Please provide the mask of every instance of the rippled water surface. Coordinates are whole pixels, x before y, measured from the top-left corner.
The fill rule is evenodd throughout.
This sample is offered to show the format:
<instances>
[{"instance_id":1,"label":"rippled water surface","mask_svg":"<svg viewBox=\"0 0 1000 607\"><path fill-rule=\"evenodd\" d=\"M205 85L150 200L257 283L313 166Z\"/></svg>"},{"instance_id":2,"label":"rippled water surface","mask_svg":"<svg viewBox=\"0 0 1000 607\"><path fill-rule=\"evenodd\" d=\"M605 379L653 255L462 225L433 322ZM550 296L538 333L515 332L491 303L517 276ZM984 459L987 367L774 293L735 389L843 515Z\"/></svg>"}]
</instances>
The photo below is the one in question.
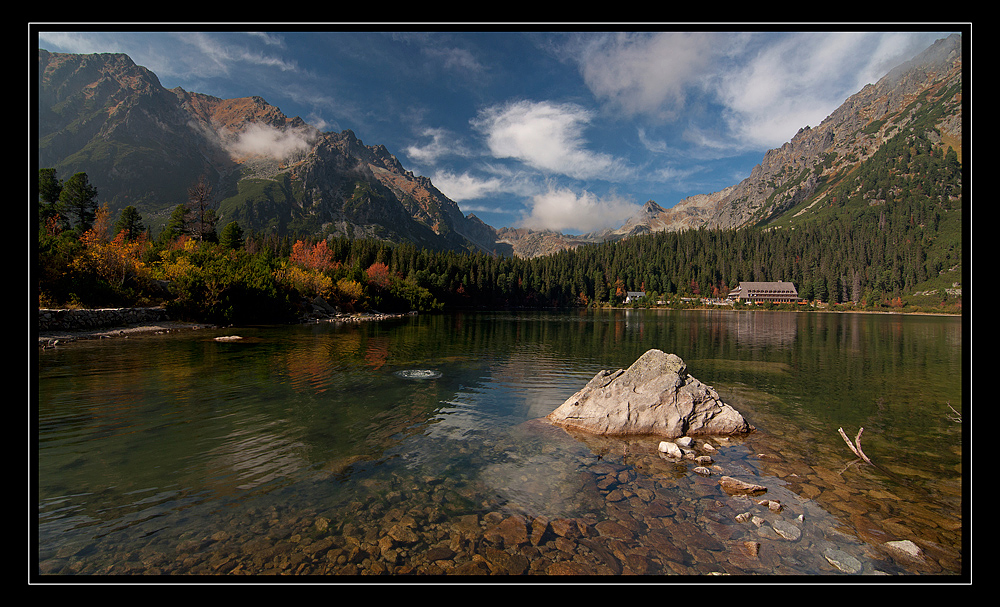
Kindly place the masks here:
<instances>
[{"instance_id":1,"label":"rippled water surface","mask_svg":"<svg viewBox=\"0 0 1000 607\"><path fill-rule=\"evenodd\" d=\"M963 574L963 423L950 408L963 409L962 323L960 318L730 311L618 311L558 313L459 313L348 325L329 324L211 330L74 343L37 353L37 552L41 577L82 575L407 574L753 575L870 574L949 576ZM695 474L691 462L670 460L656 452L656 439L606 440L569 435L539 421L602 369L625 368L650 347L679 354L694 377L712 386L758 428L748 438L712 442L712 475ZM729 496L717 484L722 474L750 478L769 489L762 497ZM875 467L856 460L838 433L840 427L852 438L863 427L862 445ZM913 557L888 550L885 543L907 540L920 551ZM236 334L244 339L221 342L214 337ZM783 504L770 510L764 498Z\"/></svg>"}]
</instances>

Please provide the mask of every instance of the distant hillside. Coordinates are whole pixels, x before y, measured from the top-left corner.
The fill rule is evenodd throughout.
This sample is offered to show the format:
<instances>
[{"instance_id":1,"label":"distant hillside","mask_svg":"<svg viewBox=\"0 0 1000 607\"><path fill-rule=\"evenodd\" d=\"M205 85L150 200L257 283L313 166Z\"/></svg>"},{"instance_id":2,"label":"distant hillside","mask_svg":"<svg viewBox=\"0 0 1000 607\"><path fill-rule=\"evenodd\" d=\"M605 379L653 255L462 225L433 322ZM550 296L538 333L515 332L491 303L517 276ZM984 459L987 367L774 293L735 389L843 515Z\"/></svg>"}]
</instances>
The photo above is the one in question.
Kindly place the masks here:
<instances>
[{"instance_id":1,"label":"distant hillside","mask_svg":"<svg viewBox=\"0 0 1000 607\"><path fill-rule=\"evenodd\" d=\"M525 256L548 254L584 244L618 239L632 235L697 228L740 228L750 226L788 226L822 215L823 209L835 204L830 195L864 166L868 171L880 169L869 165L884 161L878 150L898 136L925 135L944 152L951 147L962 161L963 89L962 37L956 34L940 41L852 96L818 126L804 126L786 145L768 151L746 180L717 192L689 197L666 209L652 200L619 228L577 236L529 230L500 231L500 236L513 245L516 253ZM885 197L876 193L870 201L873 205Z\"/></svg>"}]
</instances>

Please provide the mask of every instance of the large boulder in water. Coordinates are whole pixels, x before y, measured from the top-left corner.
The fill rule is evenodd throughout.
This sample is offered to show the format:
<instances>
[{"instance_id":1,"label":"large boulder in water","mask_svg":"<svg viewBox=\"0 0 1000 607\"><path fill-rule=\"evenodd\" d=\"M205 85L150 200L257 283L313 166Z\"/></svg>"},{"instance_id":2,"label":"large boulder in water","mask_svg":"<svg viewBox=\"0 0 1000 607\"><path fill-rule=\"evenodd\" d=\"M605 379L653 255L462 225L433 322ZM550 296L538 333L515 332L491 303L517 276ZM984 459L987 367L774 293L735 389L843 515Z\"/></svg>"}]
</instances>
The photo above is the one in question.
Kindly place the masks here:
<instances>
[{"instance_id":1,"label":"large boulder in water","mask_svg":"<svg viewBox=\"0 0 1000 607\"><path fill-rule=\"evenodd\" d=\"M684 361L676 355L653 349L643 355L626 370L620 369L613 372L602 370L584 387L547 416L547 420L564 427L604 435L656 435L670 438L695 435L730 435L747 433L755 430L737 410L721 401L716 391L688 374Z\"/></svg>"}]
</instances>

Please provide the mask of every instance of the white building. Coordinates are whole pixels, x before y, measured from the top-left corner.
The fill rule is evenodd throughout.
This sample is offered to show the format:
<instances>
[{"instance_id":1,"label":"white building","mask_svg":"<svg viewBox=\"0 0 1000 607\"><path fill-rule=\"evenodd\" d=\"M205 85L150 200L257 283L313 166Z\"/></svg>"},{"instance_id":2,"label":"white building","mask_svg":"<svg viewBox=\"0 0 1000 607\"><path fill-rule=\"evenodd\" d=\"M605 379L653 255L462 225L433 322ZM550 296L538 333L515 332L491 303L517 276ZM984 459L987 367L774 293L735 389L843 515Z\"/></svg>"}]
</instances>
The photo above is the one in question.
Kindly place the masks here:
<instances>
[{"instance_id":1,"label":"white building","mask_svg":"<svg viewBox=\"0 0 1000 607\"><path fill-rule=\"evenodd\" d=\"M739 286L731 291L728 296L729 300L751 303L767 302L778 303L797 303L799 299L796 287L792 282L776 281L774 282L740 282Z\"/></svg>"}]
</instances>

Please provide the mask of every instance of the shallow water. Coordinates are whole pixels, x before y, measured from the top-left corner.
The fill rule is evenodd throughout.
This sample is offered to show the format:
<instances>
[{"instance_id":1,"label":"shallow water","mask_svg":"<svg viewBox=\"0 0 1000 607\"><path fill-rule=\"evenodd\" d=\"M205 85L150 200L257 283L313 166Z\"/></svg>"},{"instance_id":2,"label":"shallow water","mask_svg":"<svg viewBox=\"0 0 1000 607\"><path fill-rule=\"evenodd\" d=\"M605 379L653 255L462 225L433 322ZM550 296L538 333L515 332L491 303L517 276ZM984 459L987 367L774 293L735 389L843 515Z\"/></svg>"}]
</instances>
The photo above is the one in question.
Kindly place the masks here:
<instances>
[{"instance_id":1,"label":"shallow water","mask_svg":"<svg viewBox=\"0 0 1000 607\"><path fill-rule=\"evenodd\" d=\"M963 428L948 406L962 410L962 324L959 318L715 311L620 311L559 313L460 313L349 325L327 324L197 331L69 344L37 355L37 484L39 573L45 576L100 575L379 574L786 575L907 574L949 576L963 573ZM758 428L750 437L712 442L712 475L697 475L692 461L671 461L656 452L656 439L610 440L572 436L539 421L602 369L625 368L650 347L681 355L693 376L714 387ZM752 479L769 490L753 498L727 495L717 484L722 474ZM856 460L836 430L842 427L851 438L864 426L862 445L875 467ZM887 549L885 542L909 540L922 551L914 558ZM763 498L781 502L776 512L759 503ZM244 339L219 343L213 337L234 334Z\"/></svg>"}]
</instances>

